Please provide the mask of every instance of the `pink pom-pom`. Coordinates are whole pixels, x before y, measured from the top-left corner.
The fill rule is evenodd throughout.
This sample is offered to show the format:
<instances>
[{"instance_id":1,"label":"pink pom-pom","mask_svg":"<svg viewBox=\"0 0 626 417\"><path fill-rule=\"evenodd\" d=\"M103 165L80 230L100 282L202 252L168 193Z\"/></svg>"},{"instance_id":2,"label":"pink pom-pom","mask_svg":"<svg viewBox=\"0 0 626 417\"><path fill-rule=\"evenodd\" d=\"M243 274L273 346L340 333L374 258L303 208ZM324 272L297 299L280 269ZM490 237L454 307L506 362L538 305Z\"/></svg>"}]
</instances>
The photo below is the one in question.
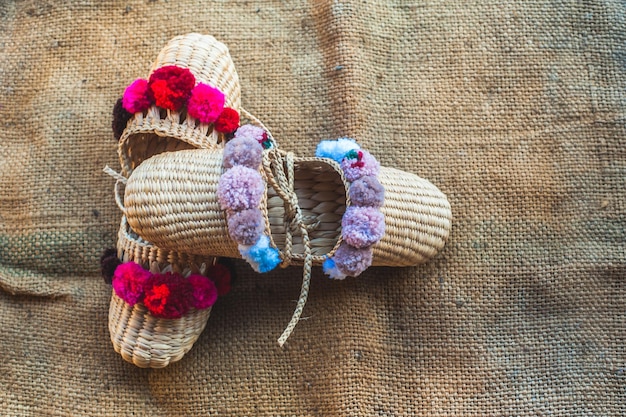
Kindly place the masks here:
<instances>
[{"instance_id":1,"label":"pink pom-pom","mask_svg":"<svg viewBox=\"0 0 626 417\"><path fill-rule=\"evenodd\" d=\"M376 208L370 207L356 207L352 206L347 209L342 219L342 235L345 242L357 248L362 248L370 246L380 240L384 234L385 229L384 214Z\"/></svg>"},{"instance_id":2,"label":"pink pom-pom","mask_svg":"<svg viewBox=\"0 0 626 417\"><path fill-rule=\"evenodd\" d=\"M380 169L380 164L369 152L362 150L354 150L349 152L341 162L341 167L344 172L346 179L351 182L355 181L364 176L377 176Z\"/></svg>"},{"instance_id":3,"label":"pink pom-pom","mask_svg":"<svg viewBox=\"0 0 626 417\"><path fill-rule=\"evenodd\" d=\"M247 124L238 128L235 133L234 138L250 138L255 140L260 143L261 143L267 140L267 132L263 129L257 126L251 124Z\"/></svg>"},{"instance_id":4,"label":"pink pom-pom","mask_svg":"<svg viewBox=\"0 0 626 417\"><path fill-rule=\"evenodd\" d=\"M351 183L349 190L349 196L354 206L365 207L381 207L384 202L384 188L375 176L364 176L359 179Z\"/></svg>"},{"instance_id":5,"label":"pink pom-pom","mask_svg":"<svg viewBox=\"0 0 626 417\"><path fill-rule=\"evenodd\" d=\"M192 288L192 296L191 305L197 309L205 309L211 307L216 301L218 297L218 291L213 281L202 275L189 275L188 280Z\"/></svg>"},{"instance_id":6,"label":"pink pom-pom","mask_svg":"<svg viewBox=\"0 0 626 417\"><path fill-rule=\"evenodd\" d=\"M132 114L143 111L150 107L152 103L149 92L147 80L141 79L137 79L125 89L122 100L122 105L125 110Z\"/></svg>"},{"instance_id":7,"label":"pink pom-pom","mask_svg":"<svg viewBox=\"0 0 626 417\"><path fill-rule=\"evenodd\" d=\"M339 270L342 273L346 275L355 277L359 275L371 265L372 261L372 250L369 248L355 248L345 243L342 243L334 254L333 258L335 265Z\"/></svg>"},{"instance_id":8,"label":"pink pom-pom","mask_svg":"<svg viewBox=\"0 0 626 417\"><path fill-rule=\"evenodd\" d=\"M255 244L263 233L265 228L265 223L263 215L260 209L256 208L252 208L231 214L228 219L228 230L232 239L239 244L244 245L251 245Z\"/></svg>"},{"instance_id":9,"label":"pink pom-pom","mask_svg":"<svg viewBox=\"0 0 626 417\"><path fill-rule=\"evenodd\" d=\"M187 110L189 115L197 119L202 123L209 124L216 121L224 109L225 97L223 93L217 89L204 83L200 83L194 87L191 93L191 96L187 104Z\"/></svg>"},{"instance_id":10,"label":"pink pom-pom","mask_svg":"<svg viewBox=\"0 0 626 417\"><path fill-rule=\"evenodd\" d=\"M131 306L133 306L143 298L147 286L152 275L150 272L144 269L139 265L133 262L127 262L118 266L115 271L113 276L112 283L113 288L118 296L119 297Z\"/></svg>"},{"instance_id":11,"label":"pink pom-pom","mask_svg":"<svg viewBox=\"0 0 626 417\"><path fill-rule=\"evenodd\" d=\"M224 168L230 168L237 165L242 165L256 170L261 165L263 148L255 139L247 137L237 137L227 142L224 148L223 161Z\"/></svg>"},{"instance_id":12,"label":"pink pom-pom","mask_svg":"<svg viewBox=\"0 0 626 417\"><path fill-rule=\"evenodd\" d=\"M258 207L265 190L265 184L259 172L241 165L237 165L226 171L221 177L218 184L217 195L221 208L232 212L252 208Z\"/></svg>"}]
</instances>

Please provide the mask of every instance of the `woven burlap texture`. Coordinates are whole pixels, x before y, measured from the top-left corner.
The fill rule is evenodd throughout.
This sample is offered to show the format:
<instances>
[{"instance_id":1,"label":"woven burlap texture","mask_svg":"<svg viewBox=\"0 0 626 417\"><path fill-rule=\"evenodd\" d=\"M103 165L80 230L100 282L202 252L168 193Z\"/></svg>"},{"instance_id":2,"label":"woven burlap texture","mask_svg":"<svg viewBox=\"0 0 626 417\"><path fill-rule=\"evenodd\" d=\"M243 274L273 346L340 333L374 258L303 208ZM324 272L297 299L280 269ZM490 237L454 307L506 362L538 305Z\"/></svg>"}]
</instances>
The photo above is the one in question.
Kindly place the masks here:
<instances>
[{"instance_id":1,"label":"woven burlap texture","mask_svg":"<svg viewBox=\"0 0 626 417\"><path fill-rule=\"evenodd\" d=\"M23 1L4 1L0 6L0 284L0 413L9 416L165 416L228 415L255 416L626 416L626 127L626 7L623 2L509 1L373 2L351 1L227 2L179 1ZM436 259L418 268L373 268L358 278L332 283L316 268L304 317L283 349L274 342L290 317L298 297L301 271L294 267L260 276L239 260L234 290L214 306L208 325L192 350L181 361L161 370L143 370L123 361L111 346L106 324L110 291L97 274L100 251L114 245L120 214L113 199L113 180L101 172L104 165L119 166L109 112L126 85L147 73L160 48L173 36L190 32L209 33L228 45L240 77L243 106L264 121L286 150L310 156L321 139L353 135L383 163L427 178L448 195L455 216L450 241Z\"/></svg>"}]
</instances>

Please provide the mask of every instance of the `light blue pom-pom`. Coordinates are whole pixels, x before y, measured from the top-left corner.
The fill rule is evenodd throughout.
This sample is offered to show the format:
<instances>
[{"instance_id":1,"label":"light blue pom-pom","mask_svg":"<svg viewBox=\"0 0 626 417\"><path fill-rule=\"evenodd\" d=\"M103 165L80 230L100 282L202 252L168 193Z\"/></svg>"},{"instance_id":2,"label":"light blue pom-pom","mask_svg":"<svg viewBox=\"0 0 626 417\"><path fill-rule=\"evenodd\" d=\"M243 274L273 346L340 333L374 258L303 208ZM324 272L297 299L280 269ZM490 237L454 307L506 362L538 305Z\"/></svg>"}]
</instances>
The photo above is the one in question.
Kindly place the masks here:
<instances>
[{"instance_id":1,"label":"light blue pom-pom","mask_svg":"<svg viewBox=\"0 0 626 417\"><path fill-rule=\"evenodd\" d=\"M346 275L340 272L336 265L335 261L331 258L326 258L322 265L324 273L330 277L332 279L337 279L342 280L346 278Z\"/></svg>"},{"instance_id":2,"label":"light blue pom-pom","mask_svg":"<svg viewBox=\"0 0 626 417\"><path fill-rule=\"evenodd\" d=\"M275 248L270 247L270 241L268 237L264 235L262 235L255 245L247 246L243 245L239 245L239 250L242 256L251 266L256 272L264 273L272 270L281 263L279 251Z\"/></svg>"},{"instance_id":3,"label":"light blue pom-pom","mask_svg":"<svg viewBox=\"0 0 626 417\"><path fill-rule=\"evenodd\" d=\"M349 151L356 149L360 149L360 147L352 138L342 138L335 140L326 140L319 143L316 150L316 157L327 158L340 162Z\"/></svg>"}]
</instances>

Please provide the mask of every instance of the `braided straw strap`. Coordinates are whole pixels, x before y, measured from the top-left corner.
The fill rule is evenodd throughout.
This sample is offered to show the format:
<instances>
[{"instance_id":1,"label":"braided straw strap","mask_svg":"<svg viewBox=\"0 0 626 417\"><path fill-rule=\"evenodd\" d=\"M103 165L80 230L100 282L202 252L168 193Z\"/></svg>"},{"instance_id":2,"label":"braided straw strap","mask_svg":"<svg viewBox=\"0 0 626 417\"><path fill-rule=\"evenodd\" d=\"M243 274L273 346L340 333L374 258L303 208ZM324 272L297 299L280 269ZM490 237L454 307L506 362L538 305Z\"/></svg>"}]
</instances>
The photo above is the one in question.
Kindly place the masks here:
<instances>
[{"instance_id":1,"label":"braided straw strap","mask_svg":"<svg viewBox=\"0 0 626 417\"><path fill-rule=\"evenodd\" d=\"M127 361L143 368L161 368L181 359L192 347L207 324L211 309L200 310L192 309L184 316L178 319L166 319L154 317L142 303L131 306L116 295L113 290L109 310L109 330L114 349ZM125 218L123 217L118 236L118 256L122 262L135 262L155 273L165 272L169 270L183 274L201 272L203 268L212 263L214 259L205 257L160 249L136 236L129 228Z\"/></svg>"},{"instance_id":2,"label":"braided straw strap","mask_svg":"<svg viewBox=\"0 0 626 417\"><path fill-rule=\"evenodd\" d=\"M236 243L229 238L226 215L220 208L216 194L218 181L223 172L221 150L192 150L162 154L145 161L128 179L124 196L125 213L132 228L143 238L163 248L201 255L240 258ZM266 229L273 243L281 252L282 259L289 258L289 264L303 265L306 257L304 232L292 222L294 204L288 204L278 193L288 193L287 202L296 199L310 241L311 259L314 265L321 265L327 256L332 256L341 242L341 219L350 202L347 198L348 184L339 165L330 159L293 157L293 181L286 190L274 183L275 169L263 169L262 173L268 183L267 192L261 203L261 210L266 214ZM373 266L414 266L432 258L445 245L451 226L451 210L445 195L429 182L413 174L382 166L378 177L385 190L385 200L381 210L385 217L385 233L382 239L373 246ZM276 151L265 158L275 159L275 167L284 164L286 152Z\"/></svg>"},{"instance_id":3,"label":"braided straw strap","mask_svg":"<svg viewBox=\"0 0 626 417\"><path fill-rule=\"evenodd\" d=\"M191 117L183 109L179 112L159 108L155 104L143 112L136 113L129 121L120 139L118 150L122 171L126 176L144 160L161 152L195 148L215 148L223 139L223 134L218 134L211 125L203 124ZM220 90L225 96L225 106L240 111L241 93L238 75L227 47L212 36L192 33L172 38L161 51L151 69L150 74L159 68L172 65L188 69L194 74L196 81L210 85Z\"/></svg>"}]
</instances>

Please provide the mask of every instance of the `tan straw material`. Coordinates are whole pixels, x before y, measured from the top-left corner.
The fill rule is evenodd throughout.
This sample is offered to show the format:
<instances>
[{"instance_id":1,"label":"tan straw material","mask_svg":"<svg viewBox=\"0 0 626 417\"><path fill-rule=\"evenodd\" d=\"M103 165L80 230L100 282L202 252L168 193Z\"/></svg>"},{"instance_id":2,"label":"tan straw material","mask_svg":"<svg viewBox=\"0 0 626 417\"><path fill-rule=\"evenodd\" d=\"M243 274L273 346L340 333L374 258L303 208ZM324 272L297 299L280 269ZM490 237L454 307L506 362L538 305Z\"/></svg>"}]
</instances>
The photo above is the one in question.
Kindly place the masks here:
<instances>
[{"instance_id":1,"label":"tan straw material","mask_svg":"<svg viewBox=\"0 0 626 417\"><path fill-rule=\"evenodd\" d=\"M223 139L223 135L216 132L211 125L201 123L188 115L184 109L179 112L161 109L154 105L142 113L136 113L130 120L121 137L118 151L123 172L127 175L144 160L161 152L195 148L215 148ZM150 73L161 67L172 65L189 69L194 75L197 82L203 82L219 89L225 96L225 106L240 111L240 89L239 78L227 47L212 36L193 33L173 38L161 51L151 69Z\"/></svg>"},{"instance_id":2,"label":"tan straw material","mask_svg":"<svg viewBox=\"0 0 626 417\"><path fill-rule=\"evenodd\" d=\"M138 167L128 179L125 191L124 205L129 224L139 235L161 247L200 255L240 257L236 244L229 238L225 213L220 209L216 193L218 181L223 171L221 150L194 150L168 153L151 158ZM434 256L445 244L451 225L450 206L444 194L429 182L413 174L382 166L379 178L385 189L385 201L381 211L385 214L386 234L374 247L373 266L409 266L421 263ZM341 217L350 203L346 198L348 185L338 164L329 159L311 158L293 158L294 189L285 191L297 197L296 201L308 230L313 264L320 265L327 256L331 256L341 242ZM288 258L291 264L303 265L305 251L302 235L298 230L288 230L290 221L285 202L272 184L276 175L276 167L283 167L288 154L279 150L266 151L263 174L269 185L261 209L266 212L267 228L283 259Z\"/></svg>"},{"instance_id":3,"label":"tan straw material","mask_svg":"<svg viewBox=\"0 0 626 417\"><path fill-rule=\"evenodd\" d=\"M205 327L212 309L199 310L193 309L180 319L166 319L154 317L143 304L137 303L132 307L116 295L113 290L109 310L109 330L114 349L127 361L143 368L161 368L179 360L189 351ZM201 273L213 260L209 258L162 250L144 241L130 230L124 217L120 227L118 242L118 256L122 262L135 262L155 273L171 271L187 275L191 273Z\"/></svg>"}]
</instances>

